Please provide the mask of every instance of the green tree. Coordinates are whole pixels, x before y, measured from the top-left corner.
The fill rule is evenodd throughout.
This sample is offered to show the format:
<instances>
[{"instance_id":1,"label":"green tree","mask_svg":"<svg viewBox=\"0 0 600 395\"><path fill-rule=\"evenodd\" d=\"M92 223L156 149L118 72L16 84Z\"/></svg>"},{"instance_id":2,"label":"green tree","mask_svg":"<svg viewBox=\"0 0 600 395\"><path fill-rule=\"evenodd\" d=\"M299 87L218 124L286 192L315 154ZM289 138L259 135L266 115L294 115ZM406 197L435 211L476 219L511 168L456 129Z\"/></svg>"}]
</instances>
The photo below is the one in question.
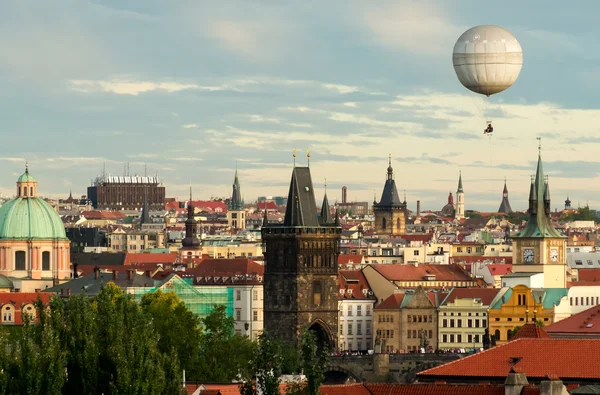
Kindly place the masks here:
<instances>
[{"instance_id":1,"label":"green tree","mask_svg":"<svg viewBox=\"0 0 600 395\"><path fill-rule=\"evenodd\" d=\"M200 354L199 365L200 369L199 376L202 381L213 382L223 382L230 381L240 376L247 376L248 362L256 352L256 345L246 337L234 333L234 319L227 316L226 309L224 305L216 305L209 315L201 320L204 331L200 338Z\"/></svg>"},{"instance_id":2,"label":"green tree","mask_svg":"<svg viewBox=\"0 0 600 395\"><path fill-rule=\"evenodd\" d=\"M318 345L317 338L315 332L311 330L305 330L302 335L301 342L301 356L303 372L307 379L307 393L310 395L318 395L320 386L324 380L324 375L327 364L329 351L327 345Z\"/></svg>"},{"instance_id":3,"label":"green tree","mask_svg":"<svg viewBox=\"0 0 600 395\"><path fill-rule=\"evenodd\" d=\"M142 297L141 304L142 310L151 317L154 328L159 337L159 348L161 352L168 355L173 349L181 367L186 370L186 376L191 380L199 379L199 370L198 360L200 352L201 332L199 318L191 312L174 292L163 293L159 290L153 293L146 294Z\"/></svg>"},{"instance_id":4,"label":"green tree","mask_svg":"<svg viewBox=\"0 0 600 395\"><path fill-rule=\"evenodd\" d=\"M279 380L282 373L283 359L283 355L282 342L277 339L274 339L262 333L259 338L256 352L253 357L249 362L250 367L247 371L244 381L239 388L242 395L253 395L259 393L262 395L279 395Z\"/></svg>"}]
</instances>

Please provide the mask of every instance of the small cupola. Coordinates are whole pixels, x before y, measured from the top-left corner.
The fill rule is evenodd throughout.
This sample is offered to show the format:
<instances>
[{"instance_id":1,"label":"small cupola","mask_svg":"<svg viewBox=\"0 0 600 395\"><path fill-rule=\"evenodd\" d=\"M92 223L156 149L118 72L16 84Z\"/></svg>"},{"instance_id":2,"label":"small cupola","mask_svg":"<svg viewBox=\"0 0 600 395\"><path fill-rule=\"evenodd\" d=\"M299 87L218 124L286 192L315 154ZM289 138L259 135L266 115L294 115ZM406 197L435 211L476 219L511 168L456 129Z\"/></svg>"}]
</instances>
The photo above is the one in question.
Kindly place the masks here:
<instances>
[{"instance_id":1,"label":"small cupola","mask_svg":"<svg viewBox=\"0 0 600 395\"><path fill-rule=\"evenodd\" d=\"M26 163L25 173L20 176L17 181L17 197L22 198L29 198L37 196L37 182L33 176L29 173L28 168L28 163Z\"/></svg>"}]
</instances>

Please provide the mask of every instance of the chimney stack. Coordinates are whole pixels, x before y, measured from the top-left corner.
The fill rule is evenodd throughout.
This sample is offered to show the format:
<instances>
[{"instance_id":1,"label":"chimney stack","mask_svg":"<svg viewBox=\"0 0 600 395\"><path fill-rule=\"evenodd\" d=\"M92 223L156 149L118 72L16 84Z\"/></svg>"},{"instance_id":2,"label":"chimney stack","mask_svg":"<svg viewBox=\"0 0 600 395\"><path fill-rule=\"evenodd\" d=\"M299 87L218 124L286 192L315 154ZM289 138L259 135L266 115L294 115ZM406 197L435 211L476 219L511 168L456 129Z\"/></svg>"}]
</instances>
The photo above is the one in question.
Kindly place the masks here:
<instances>
[{"instance_id":1,"label":"chimney stack","mask_svg":"<svg viewBox=\"0 0 600 395\"><path fill-rule=\"evenodd\" d=\"M133 276L134 272L135 269L128 269L127 272L127 278L130 282L131 281L133 280Z\"/></svg>"},{"instance_id":2,"label":"chimney stack","mask_svg":"<svg viewBox=\"0 0 600 395\"><path fill-rule=\"evenodd\" d=\"M540 386L540 395L568 395L569 393L561 380L556 376L551 375L547 376L547 380L541 381Z\"/></svg>"},{"instance_id":3,"label":"chimney stack","mask_svg":"<svg viewBox=\"0 0 600 395\"><path fill-rule=\"evenodd\" d=\"M420 200L417 200L417 215L416 213L417 218L420 217L420 211L421 213L420 206Z\"/></svg>"},{"instance_id":4,"label":"chimney stack","mask_svg":"<svg viewBox=\"0 0 600 395\"><path fill-rule=\"evenodd\" d=\"M146 269L145 274L145 275L149 278L153 277L151 275L151 270L147 270Z\"/></svg>"},{"instance_id":5,"label":"chimney stack","mask_svg":"<svg viewBox=\"0 0 600 395\"><path fill-rule=\"evenodd\" d=\"M343 204L347 203L347 188L348 187L344 186L342 188L342 202Z\"/></svg>"},{"instance_id":6,"label":"chimney stack","mask_svg":"<svg viewBox=\"0 0 600 395\"><path fill-rule=\"evenodd\" d=\"M523 388L529 384L525 374L514 368L512 368L506 379L504 384L505 386L505 395L520 395Z\"/></svg>"},{"instance_id":7,"label":"chimney stack","mask_svg":"<svg viewBox=\"0 0 600 395\"><path fill-rule=\"evenodd\" d=\"M67 288L67 296L71 296L71 291L73 291L69 288L68 290Z\"/></svg>"},{"instance_id":8,"label":"chimney stack","mask_svg":"<svg viewBox=\"0 0 600 395\"><path fill-rule=\"evenodd\" d=\"M113 282L114 280L115 282L118 278L118 272L117 270L113 270L112 275Z\"/></svg>"}]
</instances>

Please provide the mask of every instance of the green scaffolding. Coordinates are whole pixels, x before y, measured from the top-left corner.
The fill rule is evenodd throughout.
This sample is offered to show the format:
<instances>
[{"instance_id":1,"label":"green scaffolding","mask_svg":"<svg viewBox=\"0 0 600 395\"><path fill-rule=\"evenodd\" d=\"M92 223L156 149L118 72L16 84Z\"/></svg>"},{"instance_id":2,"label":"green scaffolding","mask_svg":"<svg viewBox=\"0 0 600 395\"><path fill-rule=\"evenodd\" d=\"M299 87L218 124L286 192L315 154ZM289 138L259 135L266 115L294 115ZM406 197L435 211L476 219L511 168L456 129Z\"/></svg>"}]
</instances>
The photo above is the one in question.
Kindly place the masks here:
<instances>
[{"instance_id":1,"label":"green scaffolding","mask_svg":"<svg viewBox=\"0 0 600 395\"><path fill-rule=\"evenodd\" d=\"M225 305L226 311L228 317L233 317L233 288L218 286L193 286L176 275L161 282L154 287L139 287L131 288L127 291L134 296L135 300L139 303L145 294L155 292L160 289L163 292L174 292L190 310L200 318L204 318L213 310L215 305Z\"/></svg>"}]
</instances>

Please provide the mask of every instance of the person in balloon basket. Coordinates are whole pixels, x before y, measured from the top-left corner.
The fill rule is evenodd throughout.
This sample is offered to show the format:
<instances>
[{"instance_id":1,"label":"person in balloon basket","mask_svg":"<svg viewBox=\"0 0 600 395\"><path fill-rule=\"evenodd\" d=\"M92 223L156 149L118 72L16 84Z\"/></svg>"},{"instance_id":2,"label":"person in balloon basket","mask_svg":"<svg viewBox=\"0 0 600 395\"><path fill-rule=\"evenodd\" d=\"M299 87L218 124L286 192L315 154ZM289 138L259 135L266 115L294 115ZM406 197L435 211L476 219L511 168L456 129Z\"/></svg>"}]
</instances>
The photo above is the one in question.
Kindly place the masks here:
<instances>
[{"instance_id":1,"label":"person in balloon basket","mask_svg":"<svg viewBox=\"0 0 600 395\"><path fill-rule=\"evenodd\" d=\"M493 132L493 128L491 123L488 123L488 125L486 129L484 130L484 134L488 134Z\"/></svg>"}]
</instances>

